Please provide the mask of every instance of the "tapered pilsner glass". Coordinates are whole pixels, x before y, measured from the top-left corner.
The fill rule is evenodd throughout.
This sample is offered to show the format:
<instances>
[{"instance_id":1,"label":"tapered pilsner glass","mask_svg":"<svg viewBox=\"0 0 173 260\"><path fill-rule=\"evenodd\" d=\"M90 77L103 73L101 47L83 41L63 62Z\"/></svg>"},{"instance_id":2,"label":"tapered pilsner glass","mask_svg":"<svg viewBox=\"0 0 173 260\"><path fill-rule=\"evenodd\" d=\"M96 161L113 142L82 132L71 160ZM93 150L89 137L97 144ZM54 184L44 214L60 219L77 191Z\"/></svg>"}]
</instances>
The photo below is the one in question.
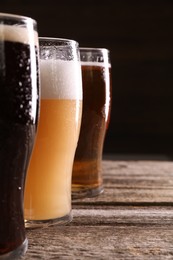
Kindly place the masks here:
<instances>
[{"instance_id":1,"label":"tapered pilsner glass","mask_svg":"<svg viewBox=\"0 0 173 260\"><path fill-rule=\"evenodd\" d=\"M25 232L23 208L23 198L25 179L28 166L36 134L39 110L39 72L38 67L39 63L38 56L38 44L37 23L31 18L17 15L0 13L0 259L19 259L21 255L25 253L27 249L27 240Z\"/></svg>"},{"instance_id":2,"label":"tapered pilsner glass","mask_svg":"<svg viewBox=\"0 0 173 260\"><path fill-rule=\"evenodd\" d=\"M78 44L75 40L39 37L40 51L40 63L41 85L41 107L39 124L37 137L27 177L25 195L25 201L24 205L25 211L26 227L36 228L37 227L57 224L64 224L72 220L71 203L71 181L73 161L79 135L81 121L82 105L82 81L80 59Z\"/></svg>"},{"instance_id":3,"label":"tapered pilsner glass","mask_svg":"<svg viewBox=\"0 0 173 260\"><path fill-rule=\"evenodd\" d=\"M81 128L79 139L74 161L72 180L72 192L73 198L90 197L98 195L103 192L104 184L103 186L102 163L102 156L106 132L109 125L111 105L111 91L112 87L111 82L111 70L110 53L108 49L102 48L80 48L80 54L82 69L83 91L83 110Z\"/></svg>"}]
</instances>

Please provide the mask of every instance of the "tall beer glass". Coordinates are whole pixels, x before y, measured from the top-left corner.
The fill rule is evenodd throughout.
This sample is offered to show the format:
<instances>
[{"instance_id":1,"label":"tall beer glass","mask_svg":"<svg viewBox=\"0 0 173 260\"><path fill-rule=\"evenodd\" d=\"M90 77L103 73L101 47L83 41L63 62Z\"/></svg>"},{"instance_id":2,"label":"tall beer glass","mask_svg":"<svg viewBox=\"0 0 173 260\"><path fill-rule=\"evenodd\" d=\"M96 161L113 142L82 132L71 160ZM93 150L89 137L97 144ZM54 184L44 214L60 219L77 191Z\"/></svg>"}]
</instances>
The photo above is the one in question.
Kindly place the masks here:
<instances>
[{"instance_id":1,"label":"tall beer glass","mask_svg":"<svg viewBox=\"0 0 173 260\"><path fill-rule=\"evenodd\" d=\"M91 48L80 48L80 54L82 69L83 91L83 110L81 128L79 139L74 162L72 178L72 192L73 198L96 196L103 191L103 180L101 162L102 164L102 155L104 140L110 117L111 95L111 66L109 52L107 49Z\"/></svg>"},{"instance_id":2,"label":"tall beer glass","mask_svg":"<svg viewBox=\"0 0 173 260\"><path fill-rule=\"evenodd\" d=\"M72 220L71 209L71 181L73 161L79 135L81 121L82 99L82 81L80 60L80 56L77 42L73 40L52 38L44 38L39 37L40 49L41 90L41 107L39 125L37 138L27 178L25 194L25 201L24 205L25 211L26 227L33 227L45 226L55 224L63 224Z\"/></svg>"},{"instance_id":3,"label":"tall beer glass","mask_svg":"<svg viewBox=\"0 0 173 260\"><path fill-rule=\"evenodd\" d=\"M28 165L34 142L37 126L39 102L39 85L38 62L38 39L36 23L33 19L16 15L0 13L0 259L19 259L20 255L24 254L27 249L27 240L25 232L23 209L23 197L25 178Z\"/></svg>"}]
</instances>

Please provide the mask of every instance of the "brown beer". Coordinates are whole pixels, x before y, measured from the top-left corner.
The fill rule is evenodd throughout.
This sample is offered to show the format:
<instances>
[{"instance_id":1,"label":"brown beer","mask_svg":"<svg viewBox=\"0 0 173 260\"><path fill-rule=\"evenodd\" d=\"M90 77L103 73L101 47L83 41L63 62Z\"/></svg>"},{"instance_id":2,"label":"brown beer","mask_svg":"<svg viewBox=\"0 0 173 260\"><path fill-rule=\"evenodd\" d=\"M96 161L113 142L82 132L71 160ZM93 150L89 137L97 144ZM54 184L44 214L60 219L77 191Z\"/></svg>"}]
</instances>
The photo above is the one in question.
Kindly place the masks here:
<instances>
[{"instance_id":1,"label":"brown beer","mask_svg":"<svg viewBox=\"0 0 173 260\"><path fill-rule=\"evenodd\" d=\"M83 110L81 128L78 144L76 151L74 163L73 167L72 182L72 189L74 197L77 193L85 196L85 191L87 194L87 196L94 194L93 190L102 189L102 184L101 163L104 140L107 127L108 127L110 114L110 100L111 102L110 89L111 69L110 64L106 65L98 62L82 62L82 69L83 91Z\"/></svg>"}]
</instances>

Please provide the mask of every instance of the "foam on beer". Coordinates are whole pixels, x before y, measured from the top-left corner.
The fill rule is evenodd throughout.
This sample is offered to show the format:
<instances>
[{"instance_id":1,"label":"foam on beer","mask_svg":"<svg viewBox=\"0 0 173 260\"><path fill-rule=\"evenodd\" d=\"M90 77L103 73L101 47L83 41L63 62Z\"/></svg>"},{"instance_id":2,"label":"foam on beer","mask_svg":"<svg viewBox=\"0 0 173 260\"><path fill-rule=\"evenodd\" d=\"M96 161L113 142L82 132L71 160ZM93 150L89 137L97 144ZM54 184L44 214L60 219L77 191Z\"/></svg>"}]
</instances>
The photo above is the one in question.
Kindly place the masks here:
<instances>
[{"instance_id":1,"label":"foam on beer","mask_svg":"<svg viewBox=\"0 0 173 260\"><path fill-rule=\"evenodd\" d=\"M38 35L36 31L34 31L34 37L33 35L29 30L29 26L26 28L20 26L14 25L6 25L0 24L0 41L4 41L18 42L26 44L29 44L33 42L34 40L34 45L38 46Z\"/></svg>"},{"instance_id":2,"label":"foam on beer","mask_svg":"<svg viewBox=\"0 0 173 260\"><path fill-rule=\"evenodd\" d=\"M105 61L101 62L99 62L93 61L95 62L89 61L81 61L81 65L84 66L95 66L102 67L106 67L110 68L111 66L111 64Z\"/></svg>"},{"instance_id":3,"label":"foam on beer","mask_svg":"<svg viewBox=\"0 0 173 260\"><path fill-rule=\"evenodd\" d=\"M78 61L72 61L54 60L50 59L46 60L40 60L41 80L41 98L44 99L71 99L69 100L76 99L81 100L82 98L82 88L81 69L80 62Z\"/></svg>"}]
</instances>

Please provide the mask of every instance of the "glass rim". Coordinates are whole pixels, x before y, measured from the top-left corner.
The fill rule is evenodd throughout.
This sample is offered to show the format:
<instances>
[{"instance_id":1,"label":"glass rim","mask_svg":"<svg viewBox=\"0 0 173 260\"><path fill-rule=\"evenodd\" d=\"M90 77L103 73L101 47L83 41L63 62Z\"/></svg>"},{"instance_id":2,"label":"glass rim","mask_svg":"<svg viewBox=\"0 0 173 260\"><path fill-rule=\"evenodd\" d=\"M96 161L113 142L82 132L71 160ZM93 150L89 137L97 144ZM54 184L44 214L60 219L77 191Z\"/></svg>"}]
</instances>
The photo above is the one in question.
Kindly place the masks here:
<instances>
[{"instance_id":1,"label":"glass rim","mask_svg":"<svg viewBox=\"0 0 173 260\"><path fill-rule=\"evenodd\" d=\"M38 39L39 41L42 40L49 42L50 41L59 42L64 43L62 42L77 44L75 45L79 46L79 44L76 40L67 38L52 37L47 37L39 36Z\"/></svg>"},{"instance_id":2,"label":"glass rim","mask_svg":"<svg viewBox=\"0 0 173 260\"><path fill-rule=\"evenodd\" d=\"M35 24L37 24L37 21L31 17L18 14L6 13L0 12L0 19L3 18L10 19L11 18L15 20L20 20L18 19L22 20L21 19L28 21L26 20L31 21Z\"/></svg>"},{"instance_id":3,"label":"glass rim","mask_svg":"<svg viewBox=\"0 0 173 260\"><path fill-rule=\"evenodd\" d=\"M110 52L110 50L104 47L103 48L99 47L98 48L96 47L79 47L79 50L84 51L105 51Z\"/></svg>"}]
</instances>

